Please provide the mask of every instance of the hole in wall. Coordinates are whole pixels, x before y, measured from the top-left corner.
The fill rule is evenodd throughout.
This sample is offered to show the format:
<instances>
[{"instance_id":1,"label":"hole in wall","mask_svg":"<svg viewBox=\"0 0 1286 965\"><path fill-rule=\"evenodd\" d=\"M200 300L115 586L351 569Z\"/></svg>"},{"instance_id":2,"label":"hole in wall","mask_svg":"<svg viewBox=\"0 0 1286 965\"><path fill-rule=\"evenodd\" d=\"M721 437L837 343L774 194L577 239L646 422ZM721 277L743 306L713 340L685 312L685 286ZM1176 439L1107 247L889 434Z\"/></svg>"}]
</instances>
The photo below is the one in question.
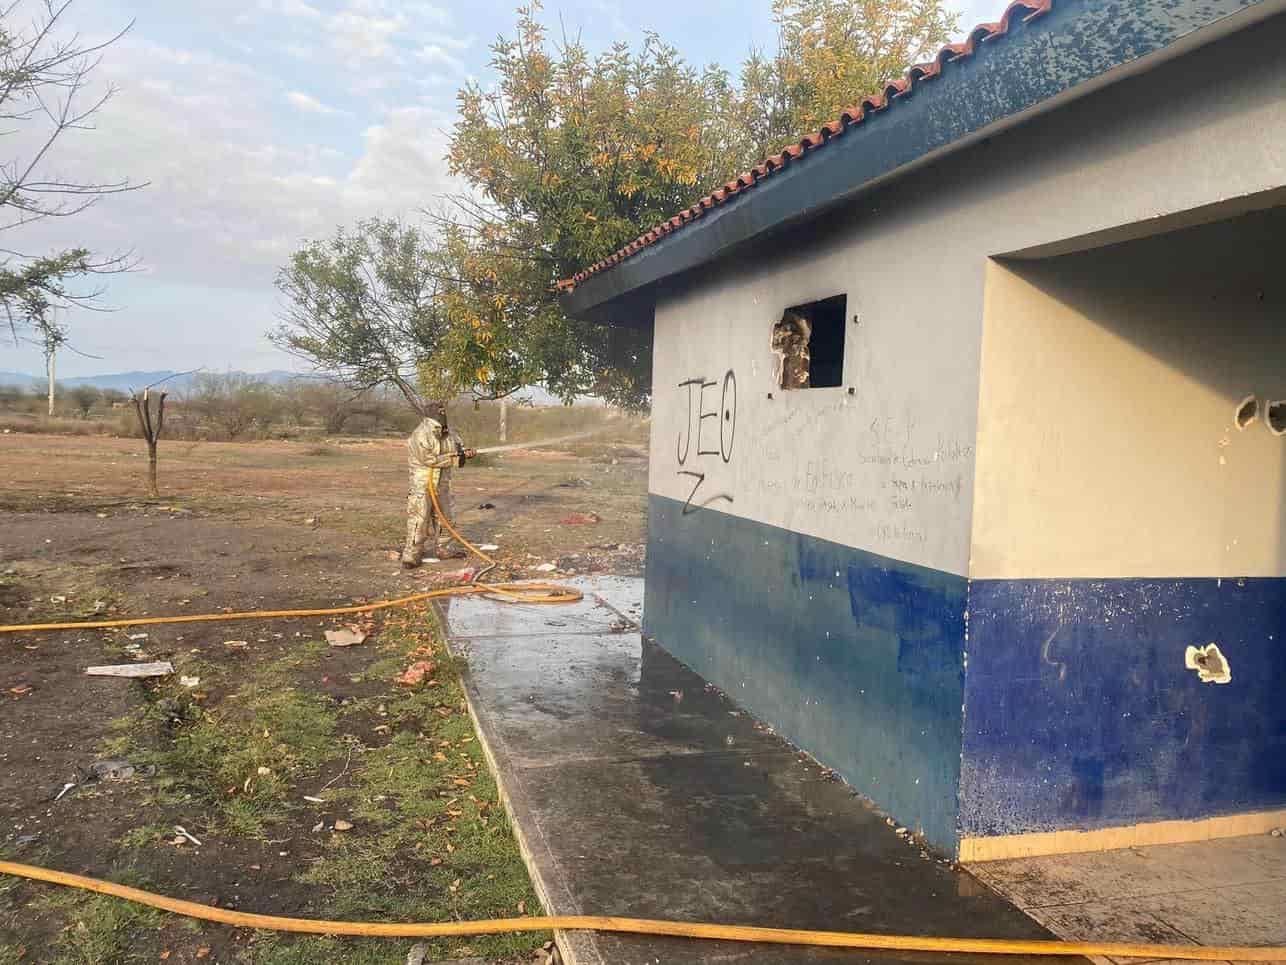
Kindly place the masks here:
<instances>
[{"instance_id":1,"label":"hole in wall","mask_svg":"<svg viewBox=\"0 0 1286 965\"><path fill-rule=\"evenodd\" d=\"M1238 404L1235 415L1235 423L1238 429L1243 430L1247 428L1255 422L1259 415L1259 404L1257 398L1253 395L1245 398Z\"/></svg>"},{"instance_id":2,"label":"hole in wall","mask_svg":"<svg viewBox=\"0 0 1286 965\"><path fill-rule=\"evenodd\" d=\"M789 390L812 388L837 387L842 385L845 341L846 295L841 295L788 308L773 326L771 343L773 352L777 356L776 383L779 388Z\"/></svg>"},{"instance_id":3,"label":"hole in wall","mask_svg":"<svg viewBox=\"0 0 1286 965\"><path fill-rule=\"evenodd\" d=\"M1277 400L1268 403L1266 407L1265 419L1270 430L1276 435L1286 435L1286 400Z\"/></svg>"},{"instance_id":4,"label":"hole in wall","mask_svg":"<svg viewBox=\"0 0 1286 965\"><path fill-rule=\"evenodd\" d=\"M1199 680L1204 683L1226 684L1231 681L1231 671L1227 660L1220 650L1217 644L1213 642L1203 647L1187 646L1185 653L1185 667L1198 673Z\"/></svg>"}]
</instances>

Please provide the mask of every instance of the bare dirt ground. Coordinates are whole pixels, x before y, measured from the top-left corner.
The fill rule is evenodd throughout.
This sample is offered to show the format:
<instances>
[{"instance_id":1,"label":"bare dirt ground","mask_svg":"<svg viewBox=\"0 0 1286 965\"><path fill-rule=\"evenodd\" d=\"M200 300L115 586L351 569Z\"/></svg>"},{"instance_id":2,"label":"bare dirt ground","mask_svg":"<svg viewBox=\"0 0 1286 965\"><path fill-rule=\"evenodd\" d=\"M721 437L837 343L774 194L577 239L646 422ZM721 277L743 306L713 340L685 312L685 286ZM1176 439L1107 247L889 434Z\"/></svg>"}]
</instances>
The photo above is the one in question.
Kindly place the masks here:
<instances>
[{"instance_id":1,"label":"bare dirt ground","mask_svg":"<svg viewBox=\"0 0 1286 965\"><path fill-rule=\"evenodd\" d=\"M138 884L189 899L270 913L357 918L477 917L538 911L428 611L376 620L371 641L345 650L325 646L321 632L335 621L260 621L0 636L0 856ZM393 557L404 535L405 449L395 441L161 445L161 501L140 499L145 458L139 441L0 434L0 624L129 615L326 606L396 595L455 581L464 561L446 561L406 574ZM474 541L498 544L499 576L553 578L565 573L640 572L645 523L646 452L637 440L490 456L455 474L456 523ZM411 943L286 939L182 922L111 901L0 879L0 962L402 962ZM527 961L540 936L436 944L429 956L485 955L496 961ZM173 661L177 673L156 683L86 677L84 667L143 658ZM90 764L107 758L128 760L137 772L125 780L80 784ZM417 658L437 667L423 687L407 688L396 677ZM181 843L175 824L202 841Z\"/></svg>"}]
</instances>

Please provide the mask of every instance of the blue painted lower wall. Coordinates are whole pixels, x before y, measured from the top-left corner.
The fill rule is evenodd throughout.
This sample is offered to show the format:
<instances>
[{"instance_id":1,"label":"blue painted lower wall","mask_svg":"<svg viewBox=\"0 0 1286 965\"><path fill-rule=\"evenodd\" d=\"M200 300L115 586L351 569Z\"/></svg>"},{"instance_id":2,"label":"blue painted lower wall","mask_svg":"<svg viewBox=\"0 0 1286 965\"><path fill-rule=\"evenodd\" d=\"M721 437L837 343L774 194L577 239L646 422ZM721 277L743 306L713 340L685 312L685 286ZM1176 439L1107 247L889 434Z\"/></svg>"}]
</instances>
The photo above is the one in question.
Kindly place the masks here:
<instances>
[{"instance_id":1,"label":"blue painted lower wall","mask_svg":"<svg viewBox=\"0 0 1286 965\"><path fill-rule=\"evenodd\" d=\"M920 827L930 843L950 854L956 849L964 676L963 655L967 580L707 509L684 516L682 503L654 495L649 497L649 545L646 580L645 633L795 743L809 751L909 827Z\"/></svg>"},{"instance_id":2,"label":"blue painted lower wall","mask_svg":"<svg viewBox=\"0 0 1286 965\"><path fill-rule=\"evenodd\" d=\"M967 837L1069 829L1086 829L1286 807L1286 579L1122 579L1114 580L980 580L971 582L960 828ZM1203 683L1184 664L1185 648L1216 642L1228 661L1233 679L1226 685Z\"/></svg>"}]
</instances>

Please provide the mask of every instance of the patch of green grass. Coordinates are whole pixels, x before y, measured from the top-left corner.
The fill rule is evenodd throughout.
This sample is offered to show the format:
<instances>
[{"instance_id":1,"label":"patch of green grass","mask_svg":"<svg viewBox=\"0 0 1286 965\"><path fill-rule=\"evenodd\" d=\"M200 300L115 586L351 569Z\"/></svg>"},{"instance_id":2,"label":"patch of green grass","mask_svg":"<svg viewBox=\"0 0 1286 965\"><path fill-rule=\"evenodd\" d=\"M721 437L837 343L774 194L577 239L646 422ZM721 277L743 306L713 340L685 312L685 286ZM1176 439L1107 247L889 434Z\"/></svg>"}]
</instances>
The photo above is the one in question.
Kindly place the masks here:
<instances>
[{"instance_id":1,"label":"patch of green grass","mask_svg":"<svg viewBox=\"0 0 1286 965\"><path fill-rule=\"evenodd\" d=\"M442 921L537 915L542 913L467 713L458 674L462 665L448 656L421 613L392 613L363 651L368 662L350 678L363 685L364 695L341 706L308 688L329 649L322 642L299 643L276 660L227 666L214 658L184 663L183 672L203 679L196 693L168 681L147 690L148 702L122 721L106 745L114 755L158 768L143 790L147 803L202 808L206 825L222 838L266 839L287 831L293 822L313 822L301 800L304 786L312 793L324 766L339 779L324 792L323 820L330 825L342 817L355 827L322 835L319 857L300 866L295 879L325 898L324 916L352 920ZM402 963L412 942L264 934L250 944L250 961L264 965L324 962L340 965ZM470 956L500 957L525 954L549 939L548 933L451 938L429 943L429 959ZM93 921L67 936L66 954L106 954L118 926L107 912L94 909ZM117 842L126 855L152 846L169 835L166 826L158 823L131 830ZM395 680L411 660L434 660L433 680L413 689ZM222 696L208 705L197 695L208 683Z\"/></svg>"},{"instance_id":2,"label":"patch of green grass","mask_svg":"<svg viewBox=\"0 0 1286 965\"><path fill-rule=\"evenodd\" d=\"M155 956L145 935L147 930L159 930L165 919L161 912L132 902L72 889L52 888L35 897L23 911L24 917L54 917L65 922L53 944L52 957L38 959L55 965L96 965L153 961ZM138 887L146 884L132 868L125 867L114 870L112 879Z\"/></svg>"},{"instance_id":3,"label":"patch of green grass","mask_svg":"<svg viewBox=\"0 0 1286 965\"><path fill-rule=\"evenodd\" d=\"M134 851L148 847L167 837L172 837L173 833L169 825L158 824L145 824L130 829L117 839L122 848Z\"/></svg>"},{"instance_id":4,"label":"patch of green grass","mask_svg":"<svg viewBox=\"0 0 1286 965\"><path fill-rule=\"evenodd\" d=\"M466 710L455 664L423 629L422 618L396 614L388 619L378 637L380 648L402 656L377 662L388 680L405 665L411 650L431 646L437 667L435 684L413 689L400 686L382 697L365 699L345 709L346 714L373 713L389 735L386 743L366 748L352 758L347 780L328 794L328 810L355 823L352 831L331 834L321 857L298 876L299 881L320 887L329 897L326 915L353 920L437 921L479 919L542 913ZM254 961L275 965L323 961L354 965L404 961L406 942L277 938L260 946ZM529 952L550 938L546 933L443 939L429 942L429 957L500 956Z\"/></svg>"},{"instance_id":5,"label":"patch of green grass","mask_svg":"<svg viewBox=\"0 0 1286 965\"><path fill-rule=\"evenodd\" d=\"M141 932L147 929L159 929L164 921L160 912L134 903L99 895L84 897L81 892L59 909L69 922L57 939L53 965L102 965L109 962L114 963L149 962L154 960L155 954Z\"/></svg>"},{"instance_id":6,"label":"patch of green grass","mask_svg":"<svg viewBox=\"0 0 1286 965\"><path fill-rule=\"evenodd\" d=\"M310 775L339 751L335 736L336 714L330 702L320 695L257 681L225 699L216 709L202 713L194 723L177 731L171 746L155 755L154 762L163 774L174 777L176 789L215 809L228 831L248 837L261 837L266 824L282 819L287 809L287 798L297 780Z\"/></svg>"},{"instance_id":7,"label":"patch of green grass","mask_svg":"<svg viewBox=\"0 0 1286 965\"><path fill-rule=\"evenodd\" d=\"M203 684L242 677L241 686L207 710L198 699L198 693L167 682L146 691L149 702L112 724L113 735L103 745L108 752L157 769L157 777L149 783L152 804L194 803L207 809L209 822L226 833L251 838L263 838L267 826L284 818L290 809L295 783L312 775L344 749L336 736L337 712L329 698L290 685L300 669L316 660L319 652L315 646L302 646L276 661L233 672L213 663L192 661L181 669L202 678Z\"/></svg>"}]
</instances>

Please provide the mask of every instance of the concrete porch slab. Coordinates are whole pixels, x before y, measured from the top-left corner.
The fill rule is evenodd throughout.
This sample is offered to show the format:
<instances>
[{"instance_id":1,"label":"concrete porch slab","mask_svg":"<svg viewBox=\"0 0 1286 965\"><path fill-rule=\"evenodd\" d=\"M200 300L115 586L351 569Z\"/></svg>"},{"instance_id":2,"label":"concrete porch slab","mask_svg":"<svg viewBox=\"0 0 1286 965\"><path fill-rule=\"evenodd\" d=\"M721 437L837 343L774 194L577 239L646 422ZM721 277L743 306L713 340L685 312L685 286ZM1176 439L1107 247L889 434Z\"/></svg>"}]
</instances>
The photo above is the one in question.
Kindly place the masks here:
<instances>
[{"instance_id":1,"label":"concrete porch slab","mask_svg":"<svg viewBox=\"0 0 1286 965\"><path fill-rule=\"evenodd\" d=\"M1286 945L1286 838L1259 835L1251 837L1215 839L1196 843L1142 847L1097 853L1047 856L970 864L972 872L1065 940L1094 939L1206 945Z\"/></svg>"},{"instance_id":2,"label":"concrete porch slab","mask_svg":"<svg viewBox=\"0 0 1286 965\"><path fill-rule=\"evenodd\" d=\"M467 659L466 688L479 730L497 774L538 891L550 913L620 915L803 928L978 937L1049 938L1052 934L971 876L926 859L848 789L637 632L643 581L588 577L574 582L587 596L575 607L506 606L475 599L452 599L446 613L453 649ZM860 952L567 932L558 937L565 956L574 965L621 965L755 962L759 965L895 960Z\"/></svg>"}]
</instances>

